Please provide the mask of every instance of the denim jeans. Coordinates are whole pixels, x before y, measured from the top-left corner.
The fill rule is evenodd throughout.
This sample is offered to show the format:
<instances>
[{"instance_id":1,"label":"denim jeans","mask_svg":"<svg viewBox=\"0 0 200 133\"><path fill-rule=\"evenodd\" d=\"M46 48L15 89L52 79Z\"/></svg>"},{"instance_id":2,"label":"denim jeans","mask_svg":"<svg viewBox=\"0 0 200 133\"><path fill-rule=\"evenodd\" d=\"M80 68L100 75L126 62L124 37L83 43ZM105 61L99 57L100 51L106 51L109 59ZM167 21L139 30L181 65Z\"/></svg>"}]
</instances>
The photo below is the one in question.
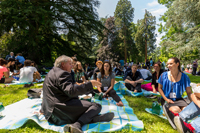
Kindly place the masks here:
<instances>
[{"instance_id":1,"label":"denim jeans","mask_svg":"<svg viewBox=\"0 0 200 133\"><path fill-rule=\"evenodd\" d=\"M192 122L190 123L197 133L200 133L200 108L193 102L191 102L184 110L179 113L179 116L184 120L182 121L188 122L188 120L192 120Z\"/></svg>"}]
</instances>

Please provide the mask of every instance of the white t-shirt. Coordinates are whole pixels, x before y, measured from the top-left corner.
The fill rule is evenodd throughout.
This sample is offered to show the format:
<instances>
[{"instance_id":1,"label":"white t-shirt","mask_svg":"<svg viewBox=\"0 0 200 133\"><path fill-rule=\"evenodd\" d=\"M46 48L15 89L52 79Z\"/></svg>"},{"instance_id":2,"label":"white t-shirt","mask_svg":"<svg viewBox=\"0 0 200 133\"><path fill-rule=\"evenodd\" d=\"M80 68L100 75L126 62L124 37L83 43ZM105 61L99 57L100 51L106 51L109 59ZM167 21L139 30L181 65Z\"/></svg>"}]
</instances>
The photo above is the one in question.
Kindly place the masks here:
<instances>
[{"instance_id":1,"label":"white t-shirt","mask_svg":"<svg viewBox=\"0 0 200 133\"><path fill-rule=\"evenodd\" d=\"M192 68L192 65L190 65L190 68Z\"/></svg>"},{"instance_id":2,"label":"white t-shirt","mask_svg":"<svg viewBox=\"0 0 200 133\"><path fill-rule=\"evenodd\" d=\"M152 76L151 72L149 70L145 69L140 69L140 72L144 79L149 78L147 77Z\"/></svg>"},{"instance_id":3,"label":"white t-shirt","mask_svg":"<svg viewBox=\"0 0 200 133\"><path fill-rule=\"evenodd\" d=\"M32 82L33 80L33 76L34 72L37 72L37 69L36 68L31 66L26 66L28 67L24 67L20 69L20 77L19 81L22 83L23 82Z\"/></svg>"}]
</instances>

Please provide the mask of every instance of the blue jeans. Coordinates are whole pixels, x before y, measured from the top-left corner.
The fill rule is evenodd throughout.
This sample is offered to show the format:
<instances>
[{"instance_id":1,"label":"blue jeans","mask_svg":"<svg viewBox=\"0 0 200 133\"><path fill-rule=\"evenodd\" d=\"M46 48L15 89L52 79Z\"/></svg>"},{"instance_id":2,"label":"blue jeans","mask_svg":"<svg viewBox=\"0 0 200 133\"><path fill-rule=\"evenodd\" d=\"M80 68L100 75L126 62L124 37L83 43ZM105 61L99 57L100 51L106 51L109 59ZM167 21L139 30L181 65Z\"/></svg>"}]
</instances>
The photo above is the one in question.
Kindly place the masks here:
<instances>
[{"instance_id":1,"label":"blue jeans","mask_svg":"<svg viewBox=\"0 0 200 133\"><path fill-rule=\"evenodd\" d=\"M179 116L184 120L182 121L188 122L188 120L191 120L193 121L190 123L197 133L200 133L200 108L193 102L191 102L184 110L179 113ZM193 120L191 119L195 119Z\"/></svg>"}]
</instances>

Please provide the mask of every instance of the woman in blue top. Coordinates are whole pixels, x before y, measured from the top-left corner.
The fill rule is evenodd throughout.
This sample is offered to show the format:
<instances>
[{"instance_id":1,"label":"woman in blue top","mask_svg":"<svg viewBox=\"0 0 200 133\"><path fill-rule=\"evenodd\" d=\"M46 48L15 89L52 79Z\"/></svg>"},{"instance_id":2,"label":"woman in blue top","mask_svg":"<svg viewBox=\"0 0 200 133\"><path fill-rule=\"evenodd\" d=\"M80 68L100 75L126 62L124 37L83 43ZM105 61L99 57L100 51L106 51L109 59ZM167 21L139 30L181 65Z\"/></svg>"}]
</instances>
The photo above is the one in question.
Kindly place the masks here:
<instances>
[{"instance_id":1,"label":"woman in blue top","mask_svg":"<svg viewBox=\"0 0 200 133\"><path fill-rule=\"evenodd\" d=\"M158 90L160 93L162 97L162 104L163 106L165 100L167 102L169 106L168 105L169 110L175 113L180 113L183 109L183 108L187 106L189 104L182 98L182 94L186 91L188 96L191 102L191 98L190 96L192 93L190 85L190 81L189 77L185 74L181 72L180 63L179 59L175 57L171 58L170 58L167 63L169 70L168 72L164 72L160 77L158 81L159 85Z\"/></svg>"}]
</instances>

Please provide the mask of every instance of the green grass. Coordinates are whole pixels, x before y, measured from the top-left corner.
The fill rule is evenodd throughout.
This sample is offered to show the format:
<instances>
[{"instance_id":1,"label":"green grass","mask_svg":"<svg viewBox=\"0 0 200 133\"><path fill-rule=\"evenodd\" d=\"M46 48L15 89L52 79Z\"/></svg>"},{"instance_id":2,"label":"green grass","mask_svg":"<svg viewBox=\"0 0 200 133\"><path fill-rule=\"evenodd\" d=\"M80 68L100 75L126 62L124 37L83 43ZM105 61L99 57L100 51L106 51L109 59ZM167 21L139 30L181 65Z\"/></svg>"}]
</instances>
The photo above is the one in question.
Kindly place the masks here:
<instances>
[{"instance_id":1,"label":"green grass","mask_svg":"<svg viewBox=\"0 0 200 133\"><path fill-rule=\"evenodd\" d=\"M149 99L145 97L135 97L125 96L125 97L128 102L130 107L132 107L139 120L142 120L144 124L144 129L139 133L177 133L177 131L172 129L172 128L168 122L168 121L151 114L147 113L144 108L151 108L152 104L152 102L156 99ZM18 85L6 87L2 86L0 86L0 102L3 102L3 105L6 106L10 104L14 103L25 98L27 98L27 92L29 88L24 88L23 85ZM0 133L49 133L57 133L55 132L50 130L46 130L42 128L33 121L29 119L29 121L19 128L14 130L0 130ZM191 75L188 75L191 81L191 82L198 83L200 82L200 77ZM125 130L114 132L117 133L138 133L140 132L135 132L130 130L124 129ZM40 88L35 85L30 88ZM119 81L119 79L116 80Z\"/></svg>"}]
</instances>

